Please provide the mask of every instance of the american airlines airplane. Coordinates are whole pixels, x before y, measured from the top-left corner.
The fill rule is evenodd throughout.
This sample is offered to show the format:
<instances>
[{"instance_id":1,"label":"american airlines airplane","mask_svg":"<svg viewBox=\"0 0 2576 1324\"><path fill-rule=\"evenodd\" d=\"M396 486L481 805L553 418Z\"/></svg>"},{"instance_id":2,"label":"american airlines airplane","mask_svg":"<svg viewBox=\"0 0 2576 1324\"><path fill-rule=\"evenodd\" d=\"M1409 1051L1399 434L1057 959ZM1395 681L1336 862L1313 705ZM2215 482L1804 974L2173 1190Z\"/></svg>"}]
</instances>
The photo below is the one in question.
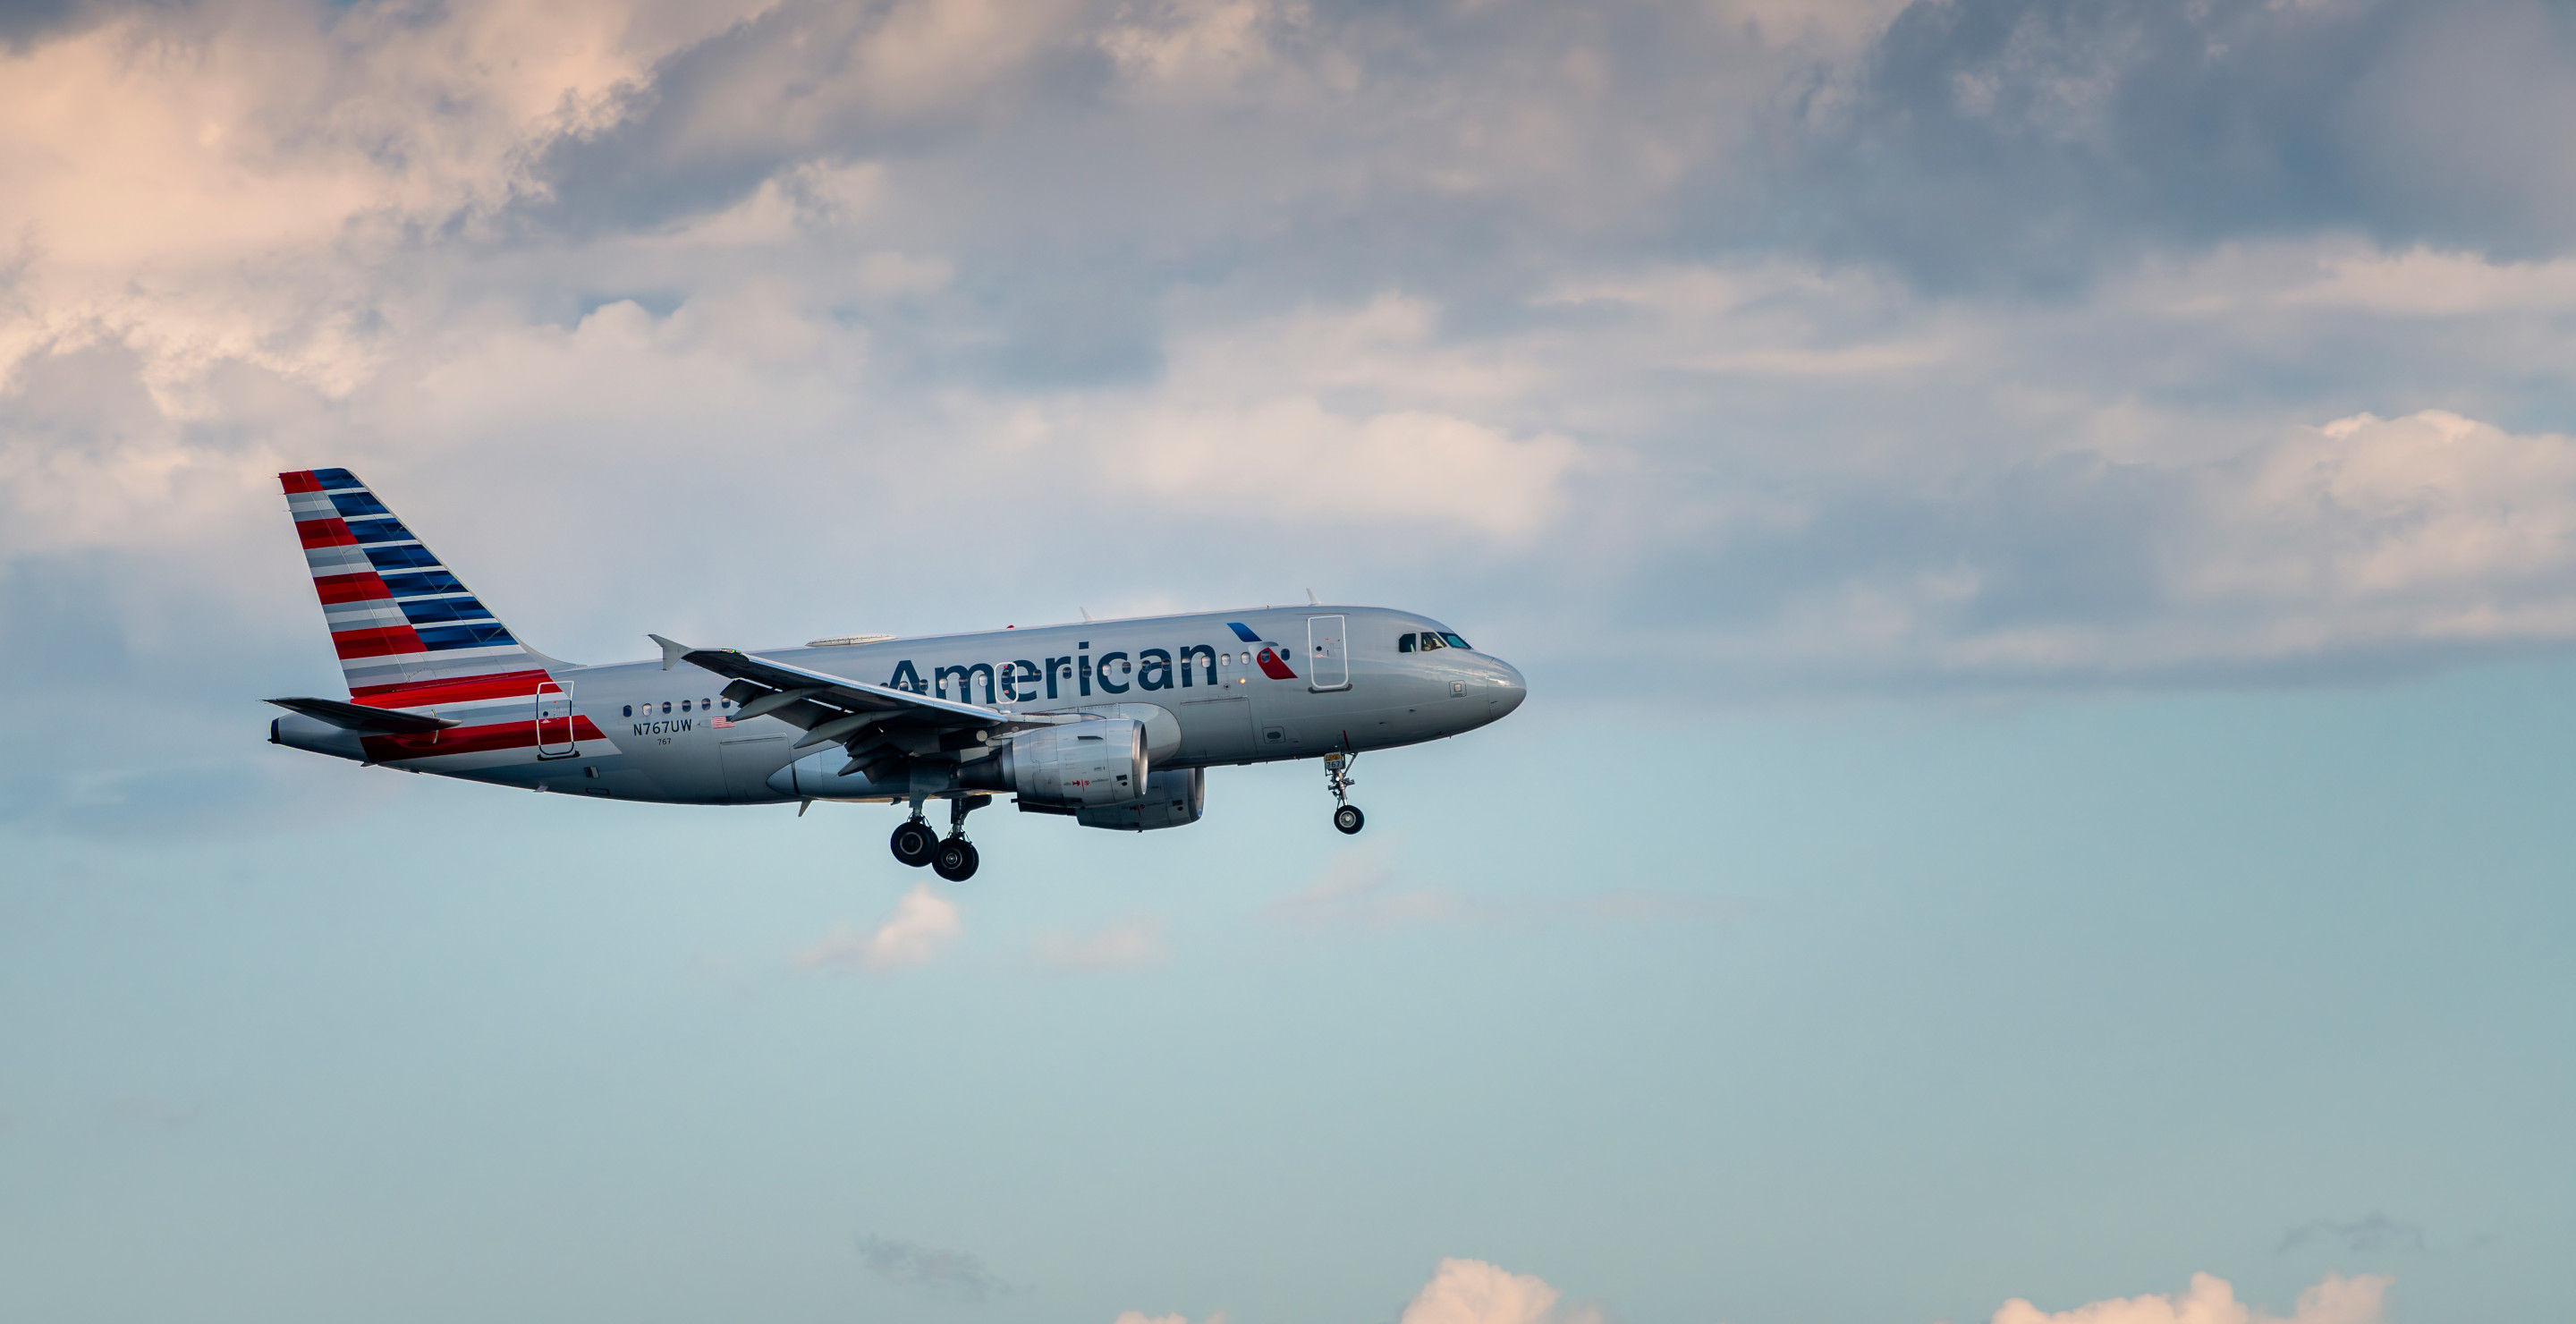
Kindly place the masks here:
<instances>
[{"instance_id":1,"label":"american airlines airplane","mask_svg":"<svg viewBox=\"0 0 2576 1324\"><path fill-rule=\"evenodd\" d=\"M775 804L824 800L908 804L890 844L896 859L959 883L976 873L980 857L963 832L966 815L1008 793L1021 811L1069 816L1082 826L1137 831L1183 826L1202 817L1207 767L1321 757L1339 831L1360 832L1365 817L1347 798L1357 754L1457 735L1502 718L1525 698L1523 675L1431 619L1398 610L1317 604L912 638L865 634L755 652L686 646L654 634L659 660L592 666L565 663L526 646L358 479L342 468L279 475L349 688L350 699L280 698L271 742L356 761L528 789L662 803ZM931 799L949 804L945 838L923 818Z\"/></svg>"}]
</instances>

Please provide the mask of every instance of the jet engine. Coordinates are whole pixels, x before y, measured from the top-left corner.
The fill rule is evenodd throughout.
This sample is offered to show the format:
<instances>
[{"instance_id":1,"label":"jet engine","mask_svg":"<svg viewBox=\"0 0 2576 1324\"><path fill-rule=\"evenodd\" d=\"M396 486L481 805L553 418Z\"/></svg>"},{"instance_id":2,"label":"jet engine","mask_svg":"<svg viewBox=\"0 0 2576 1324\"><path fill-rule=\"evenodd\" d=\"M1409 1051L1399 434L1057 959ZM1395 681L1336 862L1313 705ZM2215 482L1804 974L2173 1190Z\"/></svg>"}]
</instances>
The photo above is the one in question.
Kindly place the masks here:
<instances>
[{"instance_id":1,"label":"jet engine","mask_svg":"<svg viewBox=\"0 0 2576 1324\"><path fill-rule=\"evenodd\" d=\"M1083 826L1117 830L1141 831L1182 826L1196 822L1203 814L1205 798L1204 768L1152 771L1146 785L1147 797L1135 804L1079 810L1076 819Z\"/></svg>"},{"instance_id":2,"label":"jet engine","mask_svg":"<svg viewBox=\"0 0 2576 1324\"><path fill-rule=\"evenodd\" d=\"M958 785L965 789L1015 793L1024 809L1070 813L1134 803L1144 797L1150 774L1144 724L1131 718L1106 718L1045 727L1018 733L991 756L967 762L958 769Z\"/></svg>"}]
</instances>

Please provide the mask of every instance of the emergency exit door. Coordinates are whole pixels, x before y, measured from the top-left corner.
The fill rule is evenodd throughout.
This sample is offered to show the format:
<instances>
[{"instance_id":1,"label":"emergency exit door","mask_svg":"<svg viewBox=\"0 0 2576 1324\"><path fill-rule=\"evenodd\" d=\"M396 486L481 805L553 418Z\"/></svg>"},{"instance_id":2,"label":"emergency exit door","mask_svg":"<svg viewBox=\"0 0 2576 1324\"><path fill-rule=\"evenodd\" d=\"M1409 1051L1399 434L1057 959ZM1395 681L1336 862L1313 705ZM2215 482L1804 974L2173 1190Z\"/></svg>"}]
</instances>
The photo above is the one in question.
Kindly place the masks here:
<instances>
[{"instance_id":1,"label":"emergency exit door","mask_svg":"<svg viewBox=\"0 0 2576 1324\"><path fill-rule=\"evenodd\" d=\"M537 685L535 718L538 758L572 757L578 751L573 732L573 712L569 692L551 679Z\"/></svg>"},{"instance_id":2,"label":"emergency exit door","mask_svg":"<svg viewBox=\"0 0 2576 1324\"><path fill-rule=\"evenodd\" d=\"M1307 657L1311 690L1320 692L1347 689L1350 685L1345 630L1346 618L1341 615L1309 617L1309 647Z\"/></svg>"}]
</instances>

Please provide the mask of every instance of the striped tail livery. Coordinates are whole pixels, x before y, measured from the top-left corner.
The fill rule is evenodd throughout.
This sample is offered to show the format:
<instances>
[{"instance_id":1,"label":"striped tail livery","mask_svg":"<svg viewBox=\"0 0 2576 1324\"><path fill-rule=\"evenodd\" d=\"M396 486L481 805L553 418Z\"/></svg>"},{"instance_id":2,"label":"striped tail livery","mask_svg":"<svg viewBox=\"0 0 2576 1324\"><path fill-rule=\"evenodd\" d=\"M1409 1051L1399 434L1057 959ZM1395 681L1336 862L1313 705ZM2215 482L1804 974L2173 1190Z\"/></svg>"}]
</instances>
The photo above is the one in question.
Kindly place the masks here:
<instances>
[{"instance_id":1,"label":"striped tail livery","mask_svg":"<svg viewBox=\"0 0 2576 1324\"><path fill-rule=\"evenodd\" d=\"M582 739L603 739L591 722L572 712L567 685L555 676L569 667L524 645L363 482L344 468L283 472L280 481L349 690L349 702L310 698L273 701L347 733L370 763L434 756L457 767L536 748L549 756L571 756Z\"/></svg>"}]
</instances>

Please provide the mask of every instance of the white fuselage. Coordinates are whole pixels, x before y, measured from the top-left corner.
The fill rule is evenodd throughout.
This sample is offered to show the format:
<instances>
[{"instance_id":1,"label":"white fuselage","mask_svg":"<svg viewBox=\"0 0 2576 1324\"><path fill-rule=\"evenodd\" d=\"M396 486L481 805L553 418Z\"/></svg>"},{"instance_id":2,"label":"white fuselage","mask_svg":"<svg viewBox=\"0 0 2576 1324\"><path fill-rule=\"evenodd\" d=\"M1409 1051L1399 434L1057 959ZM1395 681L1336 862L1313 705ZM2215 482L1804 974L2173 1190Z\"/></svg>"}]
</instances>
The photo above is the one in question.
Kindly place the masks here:
<instances>
[{"instance_id":1,"label":"white fuselage","mask_svg":"<svg viewBox=\"0 0 2576 1324\"><path fill-rule=\"evenodd\" d=\"M811 671L1017 713L1094 711L1143 721L1158 770L1252 763L1379 749L1452 736L1492 722L1519 706L1525 681L1510 664L1467 647L1400 650L1402 638L1442 629L1421 615L1379 608L1311 607L1153 617L834 646L757 650L759 657ZM415 756L378 758L389 765L535 789L669 803L767 803L803 799L897 799L903 790L832 775L845 760L834 746L797 748L803 730L770 716L735 721L723 679L688 663L648 662L560 668L553 673L576 721L557 727L575 738L476 755L420 749ZM470 720L486 724L501 714L475 713Z\"/></svg>"}]
</instances>

